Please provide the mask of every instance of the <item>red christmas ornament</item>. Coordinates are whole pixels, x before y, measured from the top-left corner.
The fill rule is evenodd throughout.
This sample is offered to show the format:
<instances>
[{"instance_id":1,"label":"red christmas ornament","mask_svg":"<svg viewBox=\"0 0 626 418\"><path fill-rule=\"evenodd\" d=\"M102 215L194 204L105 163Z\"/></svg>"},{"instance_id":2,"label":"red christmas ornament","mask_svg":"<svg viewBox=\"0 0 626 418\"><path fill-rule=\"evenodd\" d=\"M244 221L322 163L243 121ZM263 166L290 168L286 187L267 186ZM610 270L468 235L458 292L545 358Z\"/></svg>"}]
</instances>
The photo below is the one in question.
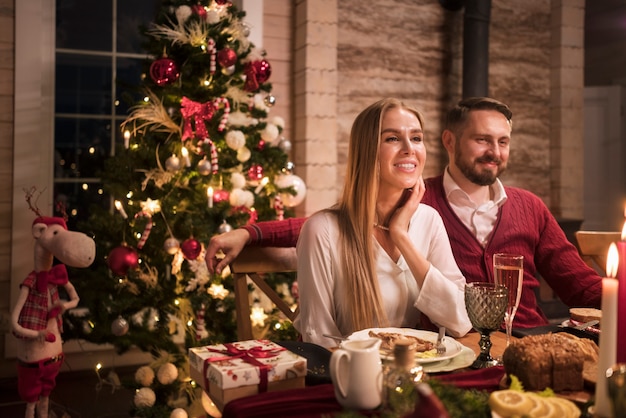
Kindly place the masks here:
<instances>
[{"instance_id":1,"label":"red christmas ornament","mask_svg":"<svg viewBox=\"0 0 626 418\"><path fill-rule=\"evenodd\" d=\"M199 241L193 238L191 238L184 241L181 245L181 250L185 259L190 260L196 260L202 251L202 247Z\"/></svg>"},{"instance_id":2,"label":"red christmas ornament","mask_svg":"<svg viewBox=\"0 0 626 418\"><path fill-rule=\"evenodd\" d=\"M266 143L265 141L261 139L257 145L257 147L256 147L258 151L263 151L265 147Z\"/></svg>"},{"instance_id":3,"label":"red christmas ornament","mask_svg":"<svg viewBox=\"0 0 626 418\"><path fill-rule=\"evenodd\" d=\"M235 64L237 60L237 56L235 51L229 48L224 48L217 53L217 60L221 67L229 67Z\"/></svg>"},{"instance_id":4,"label":"red christmas ornament","mask_svg":"<svg viewBox=\"0 0 626 418\"><path fill-rule=\"evenodd\" d=\"M150 75L153 81L159 86L163 86L172 83L177 80L180 75L180 72L178 66L174 60L164 57L153 62L150 67Z\"/></svg>"},{"instance_id":5,"label":"red christmas ornament","mask_svg":"<svg viewBox=\"0 0 626 418\"><path fill-rule=\"evenodd\" d=\"M264 175L264 171L263 167L259 164L252 164L248 171L248 176L250 180L257 181L262 179Z\"/></svg>"},{"instance_id":6,"label":"red christmas ornament","mask_svg":"<svg viewBox=\"0 0 626 418\"><path fill-rule=\"evenodd\" d=\"M227 190L219 189L221 190L216 190L214 193L213 199L214 203L218 203L220 202L229 200L229 193Z\"/></svg>"},{"instance_id":7,"label":"red christmas ornament","mask_svg":"<svg viewBox=\"0 0 626 418\"><path fill-rule=\"evenodd\" d=\"M108 267L115 275L122 276L126 275L129 269L135 269L138 265L138 254L134 249L125 245L121 245L112 249L107 258L106 262Z\"/></svg>"},{"instance_id":8,"label":"red christmas ornament","mask_svg":"<svg viewBox=\"0 0 626 418\"><path fill-rule=\"evenodd\" d=\"M221 6L225 5L229 3L229 0L215 0L216 4L220 6Z\"/></svg>"}]
</instances>

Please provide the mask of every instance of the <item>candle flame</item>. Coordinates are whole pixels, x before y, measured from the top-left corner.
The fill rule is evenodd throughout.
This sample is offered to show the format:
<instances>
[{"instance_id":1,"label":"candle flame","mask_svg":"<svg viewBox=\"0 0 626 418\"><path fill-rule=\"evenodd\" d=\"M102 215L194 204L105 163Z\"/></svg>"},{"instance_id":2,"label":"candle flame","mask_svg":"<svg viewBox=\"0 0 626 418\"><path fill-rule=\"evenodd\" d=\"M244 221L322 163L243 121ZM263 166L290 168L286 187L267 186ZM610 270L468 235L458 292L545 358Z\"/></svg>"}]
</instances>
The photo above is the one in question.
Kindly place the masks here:
<instances>
[{"instance_id":1,"label":"candle flame","mask_svg":"<svg viewBox=\"0 0 626 418\"><path fill-rule=\"evenodd\" d=\"M619 256L616 244L612 242L608 250L607 259L606 272L608 277L615 278L616 276L619 263Z\"/></svg>"},{"instance_id":2,"label":"candle flame","mask_svg":"<svg viewBox=\"0 0 626 418\"><path fill-rule=\"evenodd\" d=\"M186 147L182 147L181 151L183 156L183 157L187 157L189 154L189 153Z\"/></svg>"}]
</instances>

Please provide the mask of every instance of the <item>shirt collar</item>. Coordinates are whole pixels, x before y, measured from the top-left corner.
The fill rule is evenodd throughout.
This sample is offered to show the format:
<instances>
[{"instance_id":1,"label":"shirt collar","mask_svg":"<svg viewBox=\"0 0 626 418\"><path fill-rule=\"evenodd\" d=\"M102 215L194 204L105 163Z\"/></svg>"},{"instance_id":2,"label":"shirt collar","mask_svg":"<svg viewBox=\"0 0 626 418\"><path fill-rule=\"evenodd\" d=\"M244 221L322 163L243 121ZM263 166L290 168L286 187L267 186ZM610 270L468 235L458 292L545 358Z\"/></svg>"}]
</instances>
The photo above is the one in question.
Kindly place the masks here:
<instances>
[{"instance_id":1,"label":"shirt collar","mask_svg":"<svg viewBox=\"0 0 626 418\"><path fill-rule=\"evenodd\" d=\"M444 190L447 200L450 200L450 194L457 191L463 194L463 195L467 200L471 200L465 191L464 192L453 179L449 173L448 166L446 166L443 176L443 184ZM506 201L507 197L504 187L500 180L497 178L496 180L490 187L493 197L493 201L495 205L500 206Z\"/></svg>"}]
</instances>

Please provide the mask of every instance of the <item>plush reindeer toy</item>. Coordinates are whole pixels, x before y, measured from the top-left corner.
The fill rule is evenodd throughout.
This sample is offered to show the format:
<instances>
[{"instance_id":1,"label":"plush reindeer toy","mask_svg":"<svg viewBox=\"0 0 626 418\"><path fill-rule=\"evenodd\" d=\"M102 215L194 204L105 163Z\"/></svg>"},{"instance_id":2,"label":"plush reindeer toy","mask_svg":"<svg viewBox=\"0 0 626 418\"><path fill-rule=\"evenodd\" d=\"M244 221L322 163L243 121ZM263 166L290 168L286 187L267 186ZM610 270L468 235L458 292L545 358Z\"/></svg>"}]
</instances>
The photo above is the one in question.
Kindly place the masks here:
<instances>
[{"instance_id":1,"label":"plush reindeer toy","mask_svg":"<svg viewBox=\"0 0 626 418\"><path fill-rule=\"evenodd\" d=\"M63 358L61 334L62 330L62 312L77 306L79 298L73 285L69 282L65 265L82 268L91 265L95 257L95 242L85 234L73 231L69 231L63 218L39 216L32 223L32 233L34 240L34 269L21 284L17 301L11 316L13 334L18 338L18 391L20 396L26 403L26 418L34 418L36 413L39 418L48 418L49 396L56 384L56 378L63 363ZM58 286L62 286L70 299L66 301L59 298ZM53 266L54 257L61 262Z\"/></svg>"}]
</instances>

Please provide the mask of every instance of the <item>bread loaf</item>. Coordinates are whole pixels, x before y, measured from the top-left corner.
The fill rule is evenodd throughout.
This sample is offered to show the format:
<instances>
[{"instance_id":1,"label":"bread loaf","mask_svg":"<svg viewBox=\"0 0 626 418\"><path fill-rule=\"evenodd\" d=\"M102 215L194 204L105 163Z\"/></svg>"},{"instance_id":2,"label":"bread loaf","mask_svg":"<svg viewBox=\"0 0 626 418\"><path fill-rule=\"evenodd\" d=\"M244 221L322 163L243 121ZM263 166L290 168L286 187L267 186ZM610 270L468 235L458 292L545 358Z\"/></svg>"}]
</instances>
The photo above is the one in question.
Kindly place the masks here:
<instances>
[{"instance_id":1,"label":"bread loaf","mask_svg":"<svg viewBox=\"0 0 626 418\"><path fill-rule=\"evenodd\" d=\"M528 336L517 340L513 340L503 353L503 361L505 370L508 375L515 375L523 385L526 390L543 390L549 387L556 392L582 390L584 385L583 376L583 367L585 354L581 346L578 342L559 333Z\"/></svg>"},{"instance_id":2,"label":"bread loaf","mask_svg":"<svg viewBox=\"0 0 626 418\"><path fill-rule=\"evenodd\" d=\"M601 321L602 314L601 310L593 308L572 308L569 310L570 314L570 318L575 321L583 323L595 320Z\"/></svg>"}]
</instances>

